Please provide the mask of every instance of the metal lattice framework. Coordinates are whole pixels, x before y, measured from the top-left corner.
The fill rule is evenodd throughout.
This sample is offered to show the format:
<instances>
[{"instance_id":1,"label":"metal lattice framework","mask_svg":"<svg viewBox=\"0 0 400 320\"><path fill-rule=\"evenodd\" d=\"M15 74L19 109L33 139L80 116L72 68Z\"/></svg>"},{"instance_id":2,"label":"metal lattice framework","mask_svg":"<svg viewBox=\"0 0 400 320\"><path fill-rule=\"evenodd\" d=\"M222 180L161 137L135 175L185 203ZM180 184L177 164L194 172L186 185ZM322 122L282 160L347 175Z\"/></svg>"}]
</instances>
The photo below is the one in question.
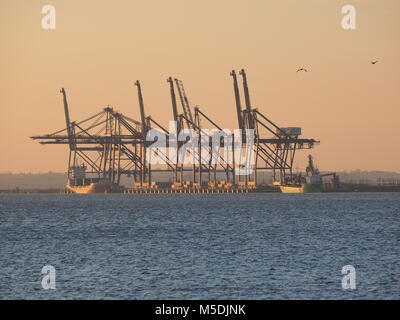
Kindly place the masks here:
<instances>
[{"instance_id":1,"label":"metal lattice framework","mask_svg":"<svg viewBox=\"0 0 400 320\"><path fill-rule=\"evenodd\" d=\"M153 169L146 159L147 150L154 142L146 141L146 136L151 129L161 130L169 139L172 134L150 116L146 116L141 86L139 80L136 83L141 121L137 121L118 112L108 106L98 113L80 122L70 122L69 109L65 90L61 89L65 114L66 128L50 134L30 137L42 144L69 144L68 176L70 180L73 168L84 166L88 174L98 178L106 179L119 185L122 175L131 176L136 185L149 187L152 183L152 172L166 171L171 173L174 187L200 187L206 183L213 188L217 182L217 173L225 173L227 184L256 187L258 170L272 170L274 181L282 183L292 178L294 161L297 150L313 148L317 140L300 138L300 132L287 130L278 126L251 104L246 74L243 69L238 73L242 77L245 106L243 110L236 71L231 72L235 97L238 128L242 130L240 145L245 145L248 130L254 131L254 154L255 164L248 174L238 175L234 159L230 162L220 153L217 160L212 152L212 137L205 127L222 131L222 127L215 122L198 107L192 108L181 80L170 78L166 79L170 89L173 119L176 123L176 137L187 129L193 130L199 145L188 147L190 141L176 141L177 157L170 157L169 144L165 150L157 149L152 151L164 160L164 165ZM228 147L226 142L232 143L232 151L236 150L233 135L231 140L221 139L220 149ZM186 151L195 161L190 165L184 164L182 156ZM184 181L184 172L192 172L191 181ZM177 97L178 95L182 111L178 109ZM208 141L205 148L199 141Z\"/></svg>"},{"instance_id":2,"label":"metal lattice framework","mask_svg":"<svg viewBox=\"0 0 400 320\"><path fill-rule=\"evenodd\" d=\"M129 175L133 175L135 180L143 177L143 173L147 173L148 169L143 161L144 147L144 135L141 129L141 123L122 114L115 111L109 106L103 109L102 111L79 122L70 122L66 91L62 89L66 122L66 128L53 133L41 136L33 136L32 139L37 140L42 144L69 144L68 178L71 178L72 168L84 165L87 169L87 173L93 177L107 179L115 183L119 184L121 175L125 174Z\"/></svg>"},{"instance_id":3,"label":"metal lattice framework","mask_svg":"<svg viewBox=\"0 0 400 320\"><path fill-rule=\"evenodd\" d=\"M285 130L277 125L257 109L251 106L249 90L245 70L242 69L239 73L242 77L243 83L243 89L245 100L245 109L242 110L239 90L236 72L233 70L231 74L233 81L237 115L239 128L243 130L250 129L255 131L255 150L256 154L255 161L255 165L256 169L252 175L247 177L248 181L257 181L257 170L272 170L273 174L273 181L279 181L279 183L284 183L286 179L291 179L293 175L293 167L295 156L297 150L313 148L318 142L317 140L300 138L300 134L296 132L292 132Z\"/></svg>"}]
</instances>

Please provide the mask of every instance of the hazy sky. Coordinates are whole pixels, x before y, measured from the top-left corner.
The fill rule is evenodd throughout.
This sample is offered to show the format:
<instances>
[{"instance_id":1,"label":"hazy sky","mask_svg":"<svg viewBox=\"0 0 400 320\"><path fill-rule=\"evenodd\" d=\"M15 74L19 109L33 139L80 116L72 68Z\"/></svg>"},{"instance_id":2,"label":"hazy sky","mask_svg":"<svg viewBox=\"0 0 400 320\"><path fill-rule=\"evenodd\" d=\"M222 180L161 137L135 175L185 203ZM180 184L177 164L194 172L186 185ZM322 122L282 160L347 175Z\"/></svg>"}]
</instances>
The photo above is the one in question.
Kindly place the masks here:
<instances>
[{"instance_id":1,"label":"hazy sky","mask_svg":"<svg viewBox=\"0 0 400 320\"><path fill-rule=\"evenodd\" d=\"M235 105L229 70L245 68L248 76L252 104L280 126L301 126L305 137L318 139L322 143L312 151L321 170L388 170L400 172L400 0L240 0L172 0L164 1L108 0L49 0L45 1L23 0L0 0L0 143L1 149L0 172L33 172L66 171L68 146L43 146L28 138L33 135L49 133L64 127L63 107L59 88L66 87L72 120L79 120L97 112L108 104L126 115L139 119L135 80L141 80L147 113L165 126L171 118L170 98L166 78L170 76L182 78L191 104L197 105L224 128L236 128ZM344 30L341 26L341 7L347 4L353 4L357 11L356 30ZM41 8L47 4L54 5L57 11L56 30L43 30ZM307 150L298 154L296 166L303 167L306 161ZM308 67L309 73L295 73L298 67ZM369 62L376 59L380 61L375 66Z\"/></svg>"}]
</instances>

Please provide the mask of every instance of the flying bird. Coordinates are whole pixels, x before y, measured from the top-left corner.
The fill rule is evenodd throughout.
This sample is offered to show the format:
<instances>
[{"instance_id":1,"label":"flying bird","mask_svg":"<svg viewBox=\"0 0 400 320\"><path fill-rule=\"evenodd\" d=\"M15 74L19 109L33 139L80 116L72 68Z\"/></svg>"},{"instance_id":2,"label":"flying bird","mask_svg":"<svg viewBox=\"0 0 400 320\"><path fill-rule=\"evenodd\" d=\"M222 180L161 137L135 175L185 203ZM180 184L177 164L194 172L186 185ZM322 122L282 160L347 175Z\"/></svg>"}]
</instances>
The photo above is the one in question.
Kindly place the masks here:
<instances>
[{"instance_id":1,"label":"flying bird","mask_svg":"<svg viewBox=\"0 0 400 320\"><path fill-rule=\"evenodd\" d=\"M371 65L372 63L373 65L379 62L378 61L378 60L374 61L371 61Z\"/></svg>"},{"instance_id":2,"label":"flying bird","mask_svg":"<svg viewBox=\"0 0 400 320\"><path fill-rule=\"evenodd\" d=\"M302 71L307 72L307 69L303 68L299 68L296 72L296 73Z\"/></svg>"}]
</instances>

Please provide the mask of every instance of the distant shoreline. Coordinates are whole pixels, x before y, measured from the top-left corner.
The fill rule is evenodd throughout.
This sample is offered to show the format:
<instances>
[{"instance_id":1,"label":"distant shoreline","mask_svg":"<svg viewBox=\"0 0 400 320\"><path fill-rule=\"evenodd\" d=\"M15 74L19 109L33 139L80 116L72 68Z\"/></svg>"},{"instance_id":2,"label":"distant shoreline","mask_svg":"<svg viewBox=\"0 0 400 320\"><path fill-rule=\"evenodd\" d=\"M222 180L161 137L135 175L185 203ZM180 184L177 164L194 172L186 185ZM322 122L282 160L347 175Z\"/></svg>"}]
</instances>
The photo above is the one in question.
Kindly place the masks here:
<instances>
[{"instance_id":1,"label":"distant shoreline","mask_svg":"<svg viewBox=\"0 0 400 320\"><path fill-rule=\"evenodd\" d=\"M347 193L370 192L400 192L400 185L380 185L362 184L342 183L339 189L323 192L326 193L334 193L343 192ZM30 189L17 188L15 189L0 189L0 194L64 194L66 189L62 188L36 188ZM253 191L252 193L278 193L280 192L274 189L269 186L260 186L258 189Z\"/></svg>"},{"instance_id":2,"label":"distant shoreline","mask_svg":"<svg viewBox=\"0 0 400 320\"><path fill-rule=\"evenodd\" d=\"M43 193L43 190L52 190L58 193L60 190L64 190L67 180L67 173L61 173L50 172L41 174L33 173L0 173L0 192L4 193L5 191L9 192L17 189L25 191L25 190L39 193ZM339 177L341 184L348 184L350 187L359 185L362 190L371 188L370 186L385 187L400 186L400 174L395 172L375 171L366 171L356 170L354 171L341 171L336 173ZM172 183L171 177L171 173L155 173L152 178L159 183ZM272 179L271 172L259 172L257 181L261 185L272 183ZM126 187L131 187L133 182L133 178L123 176L120 184ZM217 176L217 180L225 180L225 176ZM189 176L183 178L189 180ZM320 173L326 173L324 170ZM365 187L366 184L370 187Z\"/></svg>"}]
</instances>

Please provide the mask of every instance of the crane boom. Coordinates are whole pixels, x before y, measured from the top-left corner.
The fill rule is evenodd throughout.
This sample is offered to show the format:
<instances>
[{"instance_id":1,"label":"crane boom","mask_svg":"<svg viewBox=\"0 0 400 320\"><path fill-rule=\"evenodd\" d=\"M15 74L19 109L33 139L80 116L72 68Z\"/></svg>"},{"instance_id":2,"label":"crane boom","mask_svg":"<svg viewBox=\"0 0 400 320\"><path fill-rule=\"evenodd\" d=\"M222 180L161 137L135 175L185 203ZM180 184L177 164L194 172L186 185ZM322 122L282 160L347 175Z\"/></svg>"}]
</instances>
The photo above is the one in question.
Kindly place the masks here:
<instances>
[{"instance_id":1,"label":"crane boom","mask_svg":"<svg viewBox=\"0 0 400 320\"><path fill-rule=\"evenodd\" d=\"M72 139L73 135L73 131L72 126L70 120L68 104L67 99L66 92L64 88L63 88L59 91L62 93L63 97L63 101L65 117L67 132L69 144L71 150L74 149L74 145Z\"/></svg>"},{"instance_id":2,"label":"crane boom","mask_svg":"<svg viewBox=\"0 0 400 320\"><path fill-rule=\"evenodd\" d=\"M178 116L177 105L175 92L174 88L174 84L172 79L170 76L167 80L167 81L170 85L170 90L171 98L173 113L174 121L178 122Z\"/></svg>"},{"instance_id":3,"label":"crane boom","mask_svg":"<svg viewBox=\"0 0 400 320\"><path fill-rule=\"evenodd\" d=\"M242 112L241 106L240 95L237 81L237 77L235 72L233 69L230 74L232 76L233 80L234 90L236 105L237 114L238 122L239 129L243 129L243 125Z\"/></svg>"},{"instance_id":4,"label":"crane boom","mask_svg":"<svg viewBox=\"0 0 400 320\"><path fill-rule=\"evenodd\" d=\"M183 109L185 117L188 121L188 126L191 127L194 122L193 123L193 118L191 110L188 99L186 95L182 81L177 79L174 79L176 83L178 90L179 95Z\"/></svg>"},{"instance_id":5,"label":"crane boom","mask_svg":"<svg viewBox=\"0 0 400 320\"><path fill-rule=\"evenodd\" d=\"M246 110L247 114L248 122L249 129L254 129L254 123L253 118L251 112L251 107L250 96L248 88L247 79L246 74L244 69L240 69L242 70L239 72L243 79L243 85L245 100Z\"/></svg>"},{"instance_id":6,"label":"crane boom","mask_svg":"<svg viewBox=\"0 0 400 320\"><path fill-rule=\"evenodd\" d=\"M141 123L141 128L143 133L145 133L147 129L145 112L143 98L142 94L141 87L139 80L138 79L135 83L136 87L137 85L138 95L139 105L140 109Z\"/></svg>"}]
</instances>

